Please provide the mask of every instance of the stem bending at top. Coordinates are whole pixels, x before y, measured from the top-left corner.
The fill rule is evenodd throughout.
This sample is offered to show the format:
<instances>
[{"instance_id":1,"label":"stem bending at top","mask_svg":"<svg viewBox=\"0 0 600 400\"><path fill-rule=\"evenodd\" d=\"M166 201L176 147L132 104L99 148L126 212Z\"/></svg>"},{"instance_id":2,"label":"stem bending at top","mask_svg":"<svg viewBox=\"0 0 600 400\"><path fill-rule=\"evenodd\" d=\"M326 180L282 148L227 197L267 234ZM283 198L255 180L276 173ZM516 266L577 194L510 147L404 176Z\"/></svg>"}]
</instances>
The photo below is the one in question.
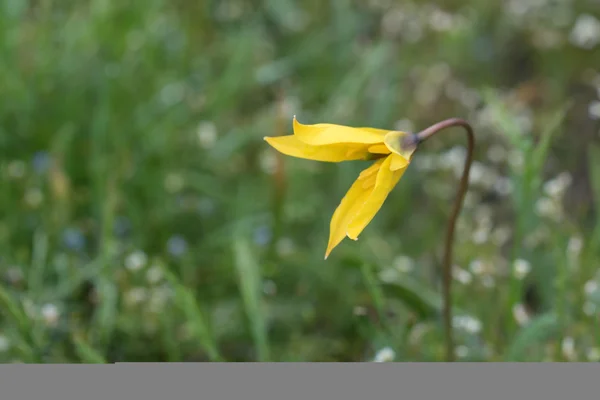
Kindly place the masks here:
<instances>
[{"instance_id":1,"label":"stem bending at top","mask_svg":"<svg viewBox=\"0 0 600 400\"><path fill-rule=\"evenodd\" d=\"M448 128L458 126L464 128L467 135L468 140L466 157L462 174L452 212L448 222L443 261L443 304L443 320L446 338L446 357L447 361L454 361L454 344L452 326L452 297L451 292L453 247L455 227L458 216L461 210L464 198L468 188L470 168L472 163L475 143L475 139L473 130L470 124L465 120L458 118L451 118L435 124L416 134L406 137L410 142L405 145L418 145L438 133Z\"/></svg>"}]
</instances>

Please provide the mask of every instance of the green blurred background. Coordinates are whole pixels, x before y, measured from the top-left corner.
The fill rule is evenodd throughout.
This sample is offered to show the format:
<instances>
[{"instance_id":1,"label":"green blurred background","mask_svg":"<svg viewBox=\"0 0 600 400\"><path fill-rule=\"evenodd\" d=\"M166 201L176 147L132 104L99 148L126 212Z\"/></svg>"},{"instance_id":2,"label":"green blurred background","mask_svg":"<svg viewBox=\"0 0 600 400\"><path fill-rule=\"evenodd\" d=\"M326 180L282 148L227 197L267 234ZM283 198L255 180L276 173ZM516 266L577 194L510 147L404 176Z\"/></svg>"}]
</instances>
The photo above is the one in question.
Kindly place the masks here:
<instances>
[{"instance_id":1,"label":"green blurred background","mask_svg":"<svg viewBox=\"0 0 600 400\"><path fill-rule=\"evenodd\" d=\"M456 357L462 361L599 361L600 355L598 268L600 260L600 144L600 9L594 2L581 0L438 1L194 0L1 0L0 15L0 361L38 363L142 361L443 361L444 339L440 316L440 267L443 238L465 152L465 136L459 129L450 130L422 146L403 179L357 242L346 240L323 261L331 214L365 163L329 164L279 156L261 138L290 133L293 114L304 124L323 122L415 131L454 115L470 120L476 130L477 146L470 187L457 229L454 277Z\"/></svg>"}]
</instances>

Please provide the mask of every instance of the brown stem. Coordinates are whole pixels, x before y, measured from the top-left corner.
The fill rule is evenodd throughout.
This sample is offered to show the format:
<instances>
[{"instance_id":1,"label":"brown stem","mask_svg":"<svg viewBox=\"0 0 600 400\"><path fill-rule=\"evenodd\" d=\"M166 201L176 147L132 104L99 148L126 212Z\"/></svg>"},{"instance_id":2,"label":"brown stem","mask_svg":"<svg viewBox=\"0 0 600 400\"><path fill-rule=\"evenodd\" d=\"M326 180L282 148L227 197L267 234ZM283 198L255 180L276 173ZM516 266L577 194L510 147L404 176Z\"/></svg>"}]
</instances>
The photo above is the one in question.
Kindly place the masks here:
<instances>
[{"instance_id":1,"label":"brown stem","mask_svg":"<svg viewBox=\"0 0 600 400\"><path fill-rule=\"evenodd\" d=\"M455 228L456 222L461 209L466 192L468 188L470 170L473 158L475 139L473 130L471 126L467 121L457 118L451 118L435 124L412 136L413 145L417 145L428 139L444 129L456 126L463 127L467 133L468 141L467 152L463 172L458 189L452 212L448 223L445 244L443 263L443 296L444 300L443 309L443 319L446 337L446 355L447 361L454 361L454 349L452 323L452 298L451 294L453 245Z\"/></svg>"}]
</instances>

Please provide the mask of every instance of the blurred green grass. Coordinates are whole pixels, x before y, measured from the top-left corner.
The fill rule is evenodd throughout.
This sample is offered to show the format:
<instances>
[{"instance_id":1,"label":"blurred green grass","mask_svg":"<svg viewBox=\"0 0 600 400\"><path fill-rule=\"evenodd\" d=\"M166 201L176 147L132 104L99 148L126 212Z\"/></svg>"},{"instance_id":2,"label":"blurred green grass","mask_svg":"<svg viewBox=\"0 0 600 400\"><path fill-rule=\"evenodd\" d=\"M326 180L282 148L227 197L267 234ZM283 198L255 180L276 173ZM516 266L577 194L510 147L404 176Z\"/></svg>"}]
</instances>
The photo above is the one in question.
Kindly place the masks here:
<instances>
[{"instance_id":1,"label":"blurred green grass","mask_svg":"<svg viewBox=\"0 0 600 400\"><path fill-rule=\"evenodd\" d=\"M290 134L293 114L303 123L325 122L413 131L454 115L471 120L477 133L477 152L465 208L460 217L455 250L455 325L459 361L600 361L598 266L600 259L599 219L600 12L589 2L511 1L335 1L259 0L237 1L91 0L87 2L4 0L0 5L0 362L229 361L365 361L382 358L389 347L398 361L443 361L443 333L440 321L439 269L444 231L464 153L462 133L450 133L428 143L358 242L345 241L323 262L331 214L363 166L360 162L335 165L280 157L262 141L263 136Z\"/></svg>"}]
</instances>

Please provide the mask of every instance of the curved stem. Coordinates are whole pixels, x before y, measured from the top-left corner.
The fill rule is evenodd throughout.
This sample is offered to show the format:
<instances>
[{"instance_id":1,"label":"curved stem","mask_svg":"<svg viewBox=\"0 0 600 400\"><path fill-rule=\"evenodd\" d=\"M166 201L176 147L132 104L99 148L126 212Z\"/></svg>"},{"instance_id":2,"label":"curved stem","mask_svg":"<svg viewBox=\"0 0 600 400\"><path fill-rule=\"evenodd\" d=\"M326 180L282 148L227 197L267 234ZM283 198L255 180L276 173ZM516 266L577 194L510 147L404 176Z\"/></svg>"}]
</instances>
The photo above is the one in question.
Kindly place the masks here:
<instances>
[{"instance_id":1,"label":"curved stem","mask_svg":"<svg viewBox=\"0 0 600 400\"><path fill-rule=\"evenodd\" d=\"M454 347L452 325L452 298L451 294L452 272L453 245L455 228L456 222L461 209L466 192L468 188L470 170L473 158L475 139L473 130L471 126L467 121L457 118L451 118L435 124L418 133L413 136L414 143L416 146L444 129L457 126L464 127L468 138L467 152L462 175L451 215L448 222L443 261L443 296L444 300L443 309L443 319L446 337L446 355L447 361L454 361Z\"/></svg>"}]
</instances>

